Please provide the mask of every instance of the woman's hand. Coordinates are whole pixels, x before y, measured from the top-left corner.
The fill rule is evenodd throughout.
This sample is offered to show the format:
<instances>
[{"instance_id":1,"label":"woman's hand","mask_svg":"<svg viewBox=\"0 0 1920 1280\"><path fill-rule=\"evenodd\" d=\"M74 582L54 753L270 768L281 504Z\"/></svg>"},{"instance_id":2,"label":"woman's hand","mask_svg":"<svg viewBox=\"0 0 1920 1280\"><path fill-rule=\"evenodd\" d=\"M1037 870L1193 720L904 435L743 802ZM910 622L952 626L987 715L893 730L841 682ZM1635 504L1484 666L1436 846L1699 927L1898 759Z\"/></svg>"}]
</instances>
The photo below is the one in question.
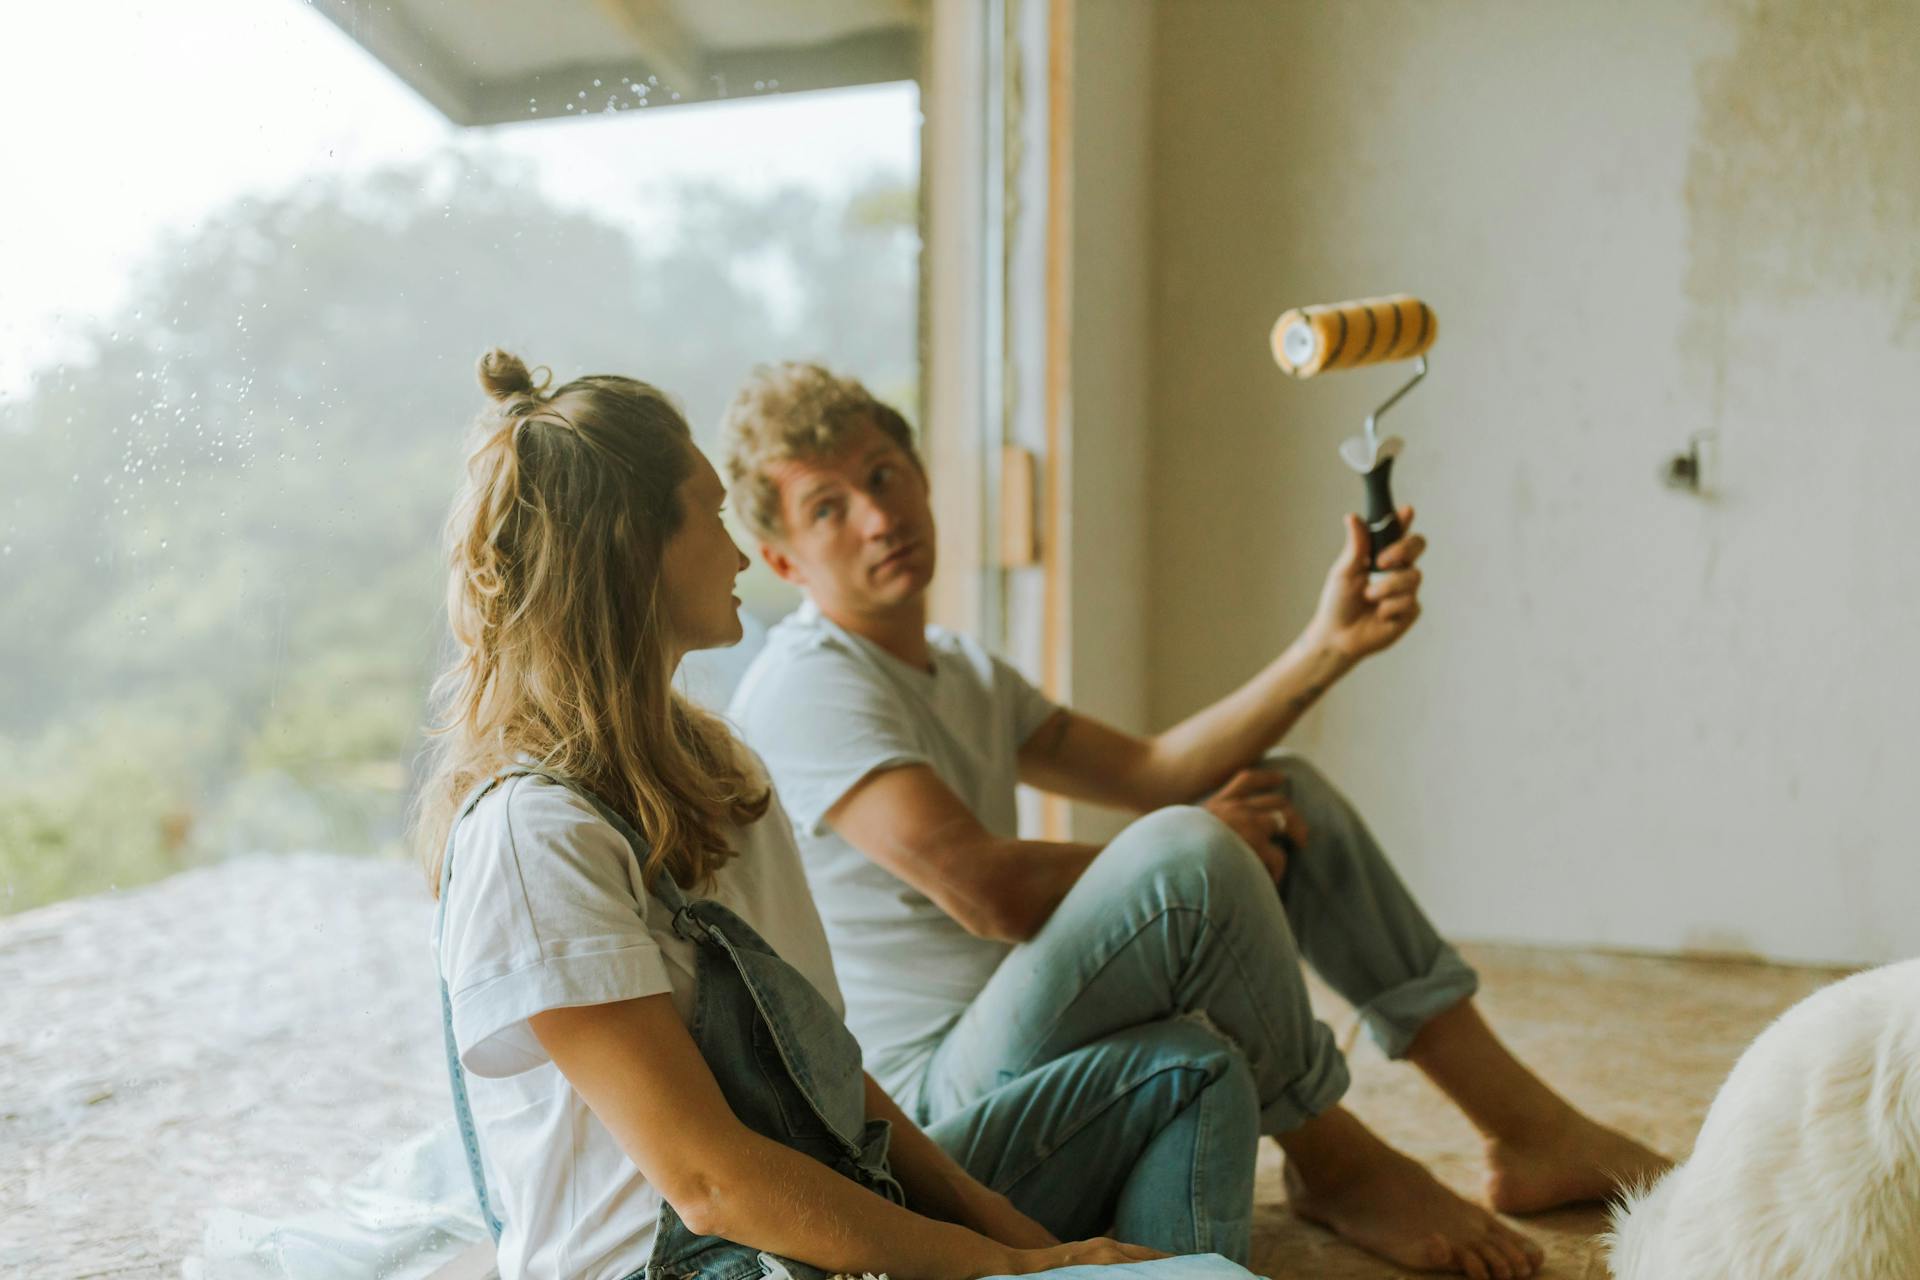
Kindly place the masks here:
<instances>
[{"instance_id":1,"label":"woman's hand","mask_svg":"<svg viewBox=\"0 0 1920 1280\"><path fill-rule=\"evenodd\" d=\"M1024 1214L1003 1195L990 1193L982 1196L971 1206L968 1224L983 1235L1017 1250L1036 1250L1058 1246L1061 1242L1041 1224Z\"/></svg>"},{"instance_id":2,"label":"woman's hand","mask_svg":"<svg viewBox=\"0 0 1920 1280\"><path fill-rule=\"evenodd\" d=\"M1071 1266L1126 1264L1166 1258L1172 1255L1142 1246L1128 1244L1108 1238L1102 1237L1044 1248L1018 1251L1015 1256L1016 1270L1011 1273L1022 1275Z\"/></svg>"}]
</instances>

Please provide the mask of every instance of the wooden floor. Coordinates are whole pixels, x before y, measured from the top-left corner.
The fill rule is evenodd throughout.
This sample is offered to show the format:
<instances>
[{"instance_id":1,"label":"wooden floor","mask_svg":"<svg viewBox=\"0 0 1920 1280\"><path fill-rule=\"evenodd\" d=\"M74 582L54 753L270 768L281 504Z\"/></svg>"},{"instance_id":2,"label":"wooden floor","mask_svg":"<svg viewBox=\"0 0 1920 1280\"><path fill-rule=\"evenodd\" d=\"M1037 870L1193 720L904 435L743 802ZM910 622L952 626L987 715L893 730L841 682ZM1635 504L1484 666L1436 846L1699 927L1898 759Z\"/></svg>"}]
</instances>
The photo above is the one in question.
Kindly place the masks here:
<instances>
[{"instance_id":1,"label":"wooden floor","mask_svg":"<svg viewBox=\"0 0 1920 1280\"><path fill-rule=\"evenodd\" d=\"M180 1276L183 1261L200 1252L210 1212L236 1211L278 1220L312 1209L325 1193L401 1140L443 1119L448 1104L427 938L430 909L417 873L409 866L308 855L240 860L149 886L0 919L0 1275L47 1278ZM1481 1004L1509 1044L1584 1108L1672 1153L1684 1153L1718 1084L1744 1045L1777 1013L1837 975L1830 972L1469 946L1484 979ZM1384 1062L1363 1038L1354 1048L1351 1107L1381 1133L1471 1195L1483 1177L1475 1141L1464 1123L1411 1069ZM1277 1150L1263 1144L1254 1269L1277 1280L1355 1280L1399 1274L1287 1215L1281 1198ZM1588 1280L1600 1213L1590 1210L1531 1219L1525 1225L1550 1252L1549 1275ZM1326 997L1325 1015L1345 1041L1352 1019Z\"/></svg>"},{"instance_id":2,"label":"wooden floor","mask_svg":"<svg viewBox=\"0 0 1920 1280\"><path fill-rule=\"evenodd\" d=\"M1740 1052L1780 1011L1843 974L1839 971L1777 967L1743 962L1678 960L1491 946L1462 946L1483 977L1479 1004L1496 1030L1521 1058L1588 1113L1677 1158L1688 1151L1710 1101ZM1478 1199L1485 1171L1474 1134L1448 1102L1411 1067L1386 1061L1363 1035L1348 1056L1355 1081L1345 1104L1390 1142L1420 1159L1460 1193ZM1284 1208L1279 1151L1263 1141L1257 1193L1253 1269L1276 1280L1378 1280L1410 1274L1359 1253L1320 1229L1293 1218ZM1605 1229L1603 1210L1588 1208L1511 1220L1547 1250L1546 1277L1595 1280L1608 1274L1595 1236ZM1345 1044L1354 1036L1353 1018L1337 998L1316 987L1315 1002Z\"/></svg>"}]
</instances>

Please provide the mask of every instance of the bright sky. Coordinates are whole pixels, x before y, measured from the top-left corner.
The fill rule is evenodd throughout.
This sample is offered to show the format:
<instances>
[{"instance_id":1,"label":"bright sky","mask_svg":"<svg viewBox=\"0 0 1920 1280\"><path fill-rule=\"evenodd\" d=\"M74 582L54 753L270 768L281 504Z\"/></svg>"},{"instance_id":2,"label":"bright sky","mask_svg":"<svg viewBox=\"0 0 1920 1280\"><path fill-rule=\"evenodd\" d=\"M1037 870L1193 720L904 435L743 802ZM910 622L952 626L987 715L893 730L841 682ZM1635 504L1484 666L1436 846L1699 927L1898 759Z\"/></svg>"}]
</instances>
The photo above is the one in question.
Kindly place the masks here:
<instances>
[{"instance_id":1,"label":"bright sky","mask_svg":"<svg viewBox=\"0 0 1920 1280\"><path fill-rule=\"evenodd\" d=\"M72 318L97 315L117 302L129 270L162 229L184 226L237 194L281 189L320 172L361 169L431 151L462 134L323 16L293 0L61 0L10 8L0 52L0 167L9 192L0 202L0 398L21 391L32 367L59 359ZM641 184L659 177L702 177L752 191L787 182L842 189L875 173L909 174L917 164L918 93L908 84L697 105L652 106L584 119L541 119L469 133L533 161L553 200L591 206L640 230L672 216Z\"/></svg>"}]
</instances>

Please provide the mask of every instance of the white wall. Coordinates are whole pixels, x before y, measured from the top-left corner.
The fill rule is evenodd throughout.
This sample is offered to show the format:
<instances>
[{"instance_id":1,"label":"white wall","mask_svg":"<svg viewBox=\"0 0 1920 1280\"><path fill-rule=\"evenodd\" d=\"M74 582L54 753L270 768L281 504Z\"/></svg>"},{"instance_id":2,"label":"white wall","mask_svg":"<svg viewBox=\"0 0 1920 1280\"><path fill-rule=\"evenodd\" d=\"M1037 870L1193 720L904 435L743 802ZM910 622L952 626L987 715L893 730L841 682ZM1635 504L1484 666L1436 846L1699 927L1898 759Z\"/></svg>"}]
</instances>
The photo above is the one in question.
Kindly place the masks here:
<instances>
[{"instance_id":1,"label":"white wall","mask_svg":"<svg viewBox=\"0 0 1920 1280\"><path fill-rule=\"evenodd\" d=\"M1075 705L1106 720L1137 727L1148 717L1149 682L1144 607L1148 558L1149 353L1151 97L1153 0L1082 0L1073 7L1071 104L1068 430L1064 434L1067 611L1068 693ZM1076 805L1071 815L1071 834L1082 841L1108 839L1123 821L1110 812Z\"/></svg>"},{"instance_id":2,"label":"white wall","mask_svg":"<svg viewBox=\"0 0 1920 1280\"><path fill-rule=\"evenodd\" d=\"M1152 37L1150 418L1144 502L1121 484L1102 521L1145 510L1148 721L1165 725L1245 678L1303 623L1358 485L1334 451L1399 374L1379 371L1291 384L1269 362L1267 327L1287 305L1407 289L1429 299L1441 320L1431 377L1394 413L1410 447L1395 476L1431 541L1426 616L1404 644L1359 671L1294 735L1357 799L1445 930L1454 936L1859 961L1920 953L1920 571L1912 567L1920 525L1920 74L1920 5L1885 2L1610 3L1161 0ZM1655 472L1698 429L1718 431L1704 498L1663 489ZM1104 661L1082 638L1102 607L1075 594L1076 661ZM1085 459L1090 394L1076 367L1075 449ZM1075 244L1076 321L1094 256ZM1075 484L1077 525L1096 498ZM1077 208L1095 200L1081 171ZM1083 0L1082 29L1104 4Z\"/></svg>"}]
</instances>

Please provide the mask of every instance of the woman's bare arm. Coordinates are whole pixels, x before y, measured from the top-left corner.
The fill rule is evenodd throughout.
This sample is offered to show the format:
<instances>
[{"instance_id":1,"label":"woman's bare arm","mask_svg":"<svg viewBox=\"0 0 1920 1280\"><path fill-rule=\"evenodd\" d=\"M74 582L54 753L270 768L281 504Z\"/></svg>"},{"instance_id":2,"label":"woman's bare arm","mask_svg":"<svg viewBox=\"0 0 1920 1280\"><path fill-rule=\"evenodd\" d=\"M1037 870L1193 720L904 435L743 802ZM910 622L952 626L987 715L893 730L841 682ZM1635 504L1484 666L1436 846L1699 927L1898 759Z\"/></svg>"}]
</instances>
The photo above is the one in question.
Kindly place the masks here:
<instances>
[{"instance_id":1,"label":"woman's bare arm","mask_svg":"<svg viewBox=\"0 0 1920 1280\"><path fill-rule=\"evenodd\" d=\"M1105 1241L1037 1250L1013 1249L965 1227L932 1219L902 1208L798 1151L764 1138L738 1122L667 994L632 1000L544 1011L528 1020L544 1049L645 1176L692 1230L809 1263L831 1272L887 1272L903 1280L959 1280L1091 1262L1123 1262L1154 1254Z\"/></svg>"}]
</instances>

